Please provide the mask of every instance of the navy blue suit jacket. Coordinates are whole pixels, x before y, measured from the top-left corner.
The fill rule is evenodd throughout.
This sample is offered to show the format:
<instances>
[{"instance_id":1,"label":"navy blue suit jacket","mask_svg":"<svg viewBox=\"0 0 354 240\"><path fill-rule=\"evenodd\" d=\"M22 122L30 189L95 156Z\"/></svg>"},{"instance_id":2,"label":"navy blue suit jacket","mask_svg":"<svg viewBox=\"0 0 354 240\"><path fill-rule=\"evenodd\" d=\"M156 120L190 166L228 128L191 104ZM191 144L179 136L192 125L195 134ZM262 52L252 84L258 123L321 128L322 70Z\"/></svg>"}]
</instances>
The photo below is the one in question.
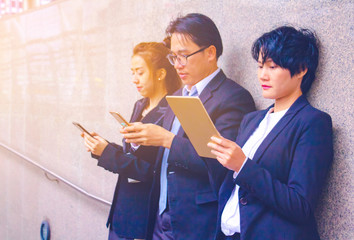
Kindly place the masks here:
<instances>
[{"instance_id":1,"label":"navy blue suit jacket","mask_svg":"<svg viewBox=\"0 0 354 240\"><path fill-rule=\"evenodd\" d=\"M319 240L314 214L318 197L333 158L332 123L329 115L312 107L304 96L300 96L264 140L256 152L252 160L248 160L236 178L236 184L240 185L239 198L241 229L241 240L281 239L292 240ZM242 147L262 120L269 109L265 110L254 112L246 115L242 122L236 142ZM235 185L233 181L233 171L229 171L221 187L219 194L219 205L218 228L216 239L223 239L220 226L221 214L228 200Z\"/></svg>"},{"instance_id":2,"label":"navy blue suit jacket","mask_svg":"<svg viewBox=\"0 0 354 240\"><path fill-rule=\"evenodd\" d=\"M119 177L117 183L107 223L107 226L111 225L111 228L115 231L118 236L128 238L146 238L149 204L149 198L151 190L152 180L151 174L153 165L150 163L155 161L158 147L140 147L138 151L139 157L130 153L130 145L123 142L123 147L112 143L109 144L98 159L98 165L113 173L119 173ZM139 120L142 112L148 102L146 98L136 101L130 122L140 121L145 123L153 123L161 125L163 116L167 107L167 102L165 98L141 120ZM140 175L132 174L128 176L141 182L129 182L127 174L131 173L131 169L136 167L140 169Z\"/></svg>"},{"instance_id":3,"label":"navy blue suit jacket","mask_svg":"<svg viewBox=\"0 0 354 240\"><path fill-rule=\"evenodd\" d=\"M216 159L202 159L195 150L182 128L180 128L172 143L168 159L168 182L167 186L168 190L168 204L174 238L180 240L202 239L204 240L213 239L216 230L217 212L218 205L217 200L217 191L211 183L218 182L221 184L227 171ZM199 96L207 111L220 134L230 139L236 139L238 129L242 119L245 114L255 110L254 102L249 92L233 81L227 78L221 70L208 84ZM160 146L153 174L153 188L151 198L151 206L148 239L151 238L158 209L159 191L161 162L164 150L164 148ZM175 116L171 109L168 108L165 115L163 125L165 129L170 130ZM214 169L213 174L208 174L207 166L204 161L210 161L209 167ZM180 89L173 95L182 95L182 89Z\"/></svg>"}]
</instances>

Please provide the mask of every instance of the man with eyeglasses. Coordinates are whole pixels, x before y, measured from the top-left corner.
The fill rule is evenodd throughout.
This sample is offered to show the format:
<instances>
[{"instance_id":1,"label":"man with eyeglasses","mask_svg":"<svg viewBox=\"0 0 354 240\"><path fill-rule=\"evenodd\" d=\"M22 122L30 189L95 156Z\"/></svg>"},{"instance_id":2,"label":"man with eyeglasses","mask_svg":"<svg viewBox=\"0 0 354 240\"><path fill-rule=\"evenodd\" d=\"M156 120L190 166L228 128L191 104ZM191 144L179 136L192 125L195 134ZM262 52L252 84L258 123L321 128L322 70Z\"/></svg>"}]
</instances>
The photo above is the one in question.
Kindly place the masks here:
<instances>
[{"instance_id":1,"label":"man with eyeglasses","mask_svg":"<svg viewBox=\"0 0 354 240\"><path fill-rule=\"evenodd\" d=\"M151 218L149 225L149 239L200 239L207 240L213 238L216 231L218 187L228 171L214 159L203 158L198 155L171 109L167 109L164 119L163 128L152 124L135 124L122 130L126 142L133 143L140 145L159 146L159 153L153 168L154 184L150 200L151 206L150 214ZM233 81L227 78L221 69L217 65L217 61L223 50L221 38L218 30L213 21L205 15L193 13L172 21L166 31L171 37L171 52L168 56L169 61L175 68L185 86L173 95L199 96L220 134L231 140L235 140L240 122L245 114L255 110L254 102L249 92ZM214 169L208 173L206 161L210 162L208 166Z\"/></svg>"}]
</instances>

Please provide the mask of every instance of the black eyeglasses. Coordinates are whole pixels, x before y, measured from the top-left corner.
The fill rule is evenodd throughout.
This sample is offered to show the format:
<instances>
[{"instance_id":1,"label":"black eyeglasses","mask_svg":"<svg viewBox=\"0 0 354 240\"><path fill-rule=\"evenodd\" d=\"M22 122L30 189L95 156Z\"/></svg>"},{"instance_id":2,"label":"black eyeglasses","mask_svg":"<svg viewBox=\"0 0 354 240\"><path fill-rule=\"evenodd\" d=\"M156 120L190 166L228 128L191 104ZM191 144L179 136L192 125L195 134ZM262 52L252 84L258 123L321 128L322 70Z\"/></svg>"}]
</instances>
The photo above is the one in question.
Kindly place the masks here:
<instances>
[{"instance_id":1,"label":"black eyeglasses","mask_svg":"<svg viewBox=\"0 0 354 240\"><path fill-rule=\"evenodd\" d=\"M188 55L184 55L168 54L167 57L168 59L171 64L171 65L175 65L176 59L182 66L186 66L188 62L187 60L188 58L189 57L203 51L210 46L206 46L208 47L204 47L199 50Z\"/></svg>"}]
</instances>

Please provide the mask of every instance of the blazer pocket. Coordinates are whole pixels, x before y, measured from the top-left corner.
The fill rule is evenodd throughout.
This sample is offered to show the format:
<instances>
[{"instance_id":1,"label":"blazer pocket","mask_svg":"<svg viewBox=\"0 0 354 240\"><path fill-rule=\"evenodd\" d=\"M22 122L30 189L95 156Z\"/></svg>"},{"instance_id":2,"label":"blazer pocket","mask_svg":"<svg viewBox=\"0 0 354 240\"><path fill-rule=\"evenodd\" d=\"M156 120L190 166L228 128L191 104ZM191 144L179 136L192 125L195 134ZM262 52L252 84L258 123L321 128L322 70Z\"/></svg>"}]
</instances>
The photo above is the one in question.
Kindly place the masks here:
<instances>
[{"instance_id":1,"label":"blazer pocket","mask_svg":"<svg viewBox=\"0 0 354 240\"><path fill-rule=\"evenodd\" d=\"M206 192L198 192L196 195L196 204L203 204L211 202L213 202L217 201L217 197L215 193L212 191L208 191Z\"/></svg>"}]
</instances>

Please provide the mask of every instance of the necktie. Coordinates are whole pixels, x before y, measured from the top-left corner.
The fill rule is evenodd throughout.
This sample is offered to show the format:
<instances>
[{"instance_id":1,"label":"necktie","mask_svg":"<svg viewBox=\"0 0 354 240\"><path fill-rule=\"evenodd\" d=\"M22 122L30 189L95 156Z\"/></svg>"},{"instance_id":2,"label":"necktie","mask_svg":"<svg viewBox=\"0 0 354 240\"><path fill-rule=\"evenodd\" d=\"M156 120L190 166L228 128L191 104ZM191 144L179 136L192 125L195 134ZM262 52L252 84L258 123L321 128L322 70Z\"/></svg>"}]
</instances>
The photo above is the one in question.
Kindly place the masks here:
<instances>
[{"instance_id":1,"label":"necktie","mask_svg":"<svg viewBox=\"0 0 354 240\"><path fill-rule=\"evenodd\" d=\"M169 155L170 149L166 148L165 148L162 160L161 168L160 183L160 189L159 208L159 212L160 216L163 213L167 206L167 171L168 165L167 160ZM175 117L170 131L176 135L180 127L180 123L176 117ZM198 92L195 86L193 86L190 92L186 91L183 91L183 95L186 96L186 95L193 96L198 96Z\"/></svg>"}]
</instances>

